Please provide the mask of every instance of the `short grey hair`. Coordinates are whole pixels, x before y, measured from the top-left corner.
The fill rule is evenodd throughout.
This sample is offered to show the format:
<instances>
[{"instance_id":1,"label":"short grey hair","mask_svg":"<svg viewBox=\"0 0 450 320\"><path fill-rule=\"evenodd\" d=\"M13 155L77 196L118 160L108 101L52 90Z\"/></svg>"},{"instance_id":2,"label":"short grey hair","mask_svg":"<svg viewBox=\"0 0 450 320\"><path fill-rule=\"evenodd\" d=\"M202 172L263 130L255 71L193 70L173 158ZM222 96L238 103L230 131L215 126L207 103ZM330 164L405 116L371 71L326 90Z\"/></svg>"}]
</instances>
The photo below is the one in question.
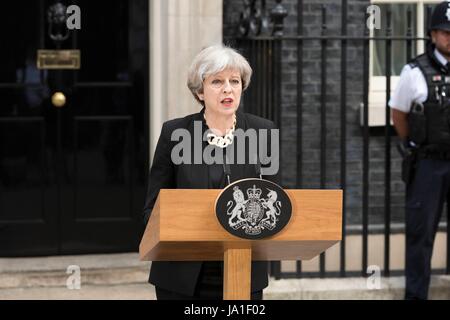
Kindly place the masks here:
<instances>
[{"instance_id":1,"label":"short grey hair","mask_svg":"<svg viewBox=\"0 0 450 320\"><path fill-rule=\"evenodd\" d=\"M203 49L194 59L188 71L187 85L196 100L202 105L205 103L199 99L197 94L203 93L203 81L209 76L227 69L238 70L240 73L242 84L242 91L246 90L250 83L252 73L252 69L246 59L242 55L232 48L221 45L215 45Z\"/></svg>"}]
</instances>

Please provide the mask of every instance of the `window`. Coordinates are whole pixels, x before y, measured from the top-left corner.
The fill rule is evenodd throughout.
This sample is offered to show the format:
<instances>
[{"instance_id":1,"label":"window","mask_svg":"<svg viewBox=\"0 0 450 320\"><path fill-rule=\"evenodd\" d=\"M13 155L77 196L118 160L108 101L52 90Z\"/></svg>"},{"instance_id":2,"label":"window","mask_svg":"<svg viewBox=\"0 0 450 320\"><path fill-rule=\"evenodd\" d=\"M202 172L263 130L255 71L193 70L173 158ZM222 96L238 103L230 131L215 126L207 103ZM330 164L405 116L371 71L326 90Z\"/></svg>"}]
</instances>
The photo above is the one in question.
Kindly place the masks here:
<instances>
[{"instance_id":1,"label":"window","mask_svg":"<svg viewBox=\"0 0 450 320\"><path fill-rule=\"evenodd\" d=\"M410 0L406 1L398 0L373 0L372 3L380 6L381 29L377 29L371 30L371 36L385 36L387 28L387 11L391 11L391 22L392 36L405 36L407 32L407 11L411 10L411 35L417 37L424 37L427 33L427 27L428 23L427 16L439 1L431 0ZM370 41L370 61L369 102L369 126L385 126L386 93L386 62L385 51L386 41L380 40ZM391 92L393 92L398 81L400 73L404 65L408 62L407 51L407 42L404 40L392 40L391 55ZM411 52L411 58L425 51L425 41L412 41ZM363 112L361 112L361 126L363 123Z\"/></svg>"}]
</instances>

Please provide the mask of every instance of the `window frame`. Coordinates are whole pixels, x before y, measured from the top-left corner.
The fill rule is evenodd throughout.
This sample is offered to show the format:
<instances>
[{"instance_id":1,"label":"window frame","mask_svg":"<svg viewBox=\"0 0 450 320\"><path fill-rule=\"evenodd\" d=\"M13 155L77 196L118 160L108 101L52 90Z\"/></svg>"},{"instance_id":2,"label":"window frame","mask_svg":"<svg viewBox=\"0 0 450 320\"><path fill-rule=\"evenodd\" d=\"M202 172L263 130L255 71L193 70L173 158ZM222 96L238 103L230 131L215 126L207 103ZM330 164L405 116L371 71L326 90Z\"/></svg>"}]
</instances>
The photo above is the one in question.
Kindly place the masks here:
<instances>
[{"instance_id":1,"label":"window frame","mask_svg":"<svg viewBox=\"0 0 450 320\"><path fill-rule=\"evenodd\" d=\"M374 45L374 41L370 41L369 46L369 95L368 99L369 103L369 126L374 127L385 126L386 102L386 76L373 76L374 64L374 58L373 53ZM425 9L425 5L432 4L436 4L441 2L441 0L371 0L371 4L416 4L416 13L417 33L415 36L420 37L424 37L424 25L425 21L424 17ZM416 51L418 55L425 51L425 45L423 41L416 41ZM400 76L391 76L391 94L392 94L399 80ZM361 126L363 126L363 104L361 104L360 115L361 115L360 120ZM374 37L374 30L370 30L370 37Z\"/></svg>"}]
</instances>

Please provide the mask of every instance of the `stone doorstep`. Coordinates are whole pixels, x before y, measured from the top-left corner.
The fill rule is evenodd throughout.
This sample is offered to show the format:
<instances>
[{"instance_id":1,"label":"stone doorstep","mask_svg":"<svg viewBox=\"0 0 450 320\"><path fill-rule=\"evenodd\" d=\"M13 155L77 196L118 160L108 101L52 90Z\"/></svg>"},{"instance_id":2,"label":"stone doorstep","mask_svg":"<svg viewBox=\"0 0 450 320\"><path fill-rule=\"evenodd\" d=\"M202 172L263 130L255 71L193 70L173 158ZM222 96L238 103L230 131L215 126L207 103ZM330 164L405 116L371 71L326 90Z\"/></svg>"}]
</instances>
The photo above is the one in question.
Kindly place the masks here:
<instances>
[{"instance_id":1,"label":"stone doorstep","mask_svg":"<svg viewBox=\"0 0 450 320\"><path fill-rule=\"evenodd\" d=\"M81 283L96 285L104 284L111 285L142 283L147 281L150 268L151 262L141 262L137 253L123 253L119 254L101 254L85 255L63 256L39 257L13 258L0 258L0 289L7 288L55 287L61 286L65 287L67 279L74 273L67 270L69 266L76 266L80 268Z\"/></svg>"},{"instance_id":2,"label":"stone doorstep","mask_svg":"<svg viewBox=\"0 0 450 320\"><path fill-rule=\"evenodd\" d=\"M64 287L42 287L26 288L0 289L0 300L154 300L156 299L154 287L147 284L125 284L121 285L108 285L104 286L100 285L86 285L77 290L70 290Z\"/></svg>"},{"instance_id":3,"label":"stone doorstep","mask_svg":"<svg viewBox=\"0 0 450 320\"><path fill-rule=\"evenodd\" d=\"M129 253L100 254L80 255L57 256L41 257L30 257L8 258L0 258L0 274L10 272L14 273L23 272L29 272L56 271L67 270L67 267L71 265L76 265L82 269L101 269L124 268L129 267L150 266L150 262L140 262L138 253L134 252Z\"/></svg>"},{"instance_id":4,"label":"stone doorstep","mask_svg":"<svg viewBox=\"0 0 450 320\"><path fill-rule=\"evenodd\" d=\"M48 299L84 297L88 300L91 295L100 299L104 297L120 299L121 297L119 293L110 297L109 292L120 292L120 288L139 287L143 289L145 299L150 298L147 294L147 285L149 290L153 290L153 286L147 284L148 266L139 266L137 267L113 268L108 270L102 269L84 269L81 274L81 283L83 290L66 290L66 282L69 275L64 272L49 271L39 272L9 272L0 274L0 296L11 297L31 297L35 296L39 298L39 291ZM381 277L379 289L369 289L367 278L331 278L319 279L315 278L270 280L269 287L264 290L264 300L287 300L334 299L338 300L347 299L351 300L356 299L403 299L404 285L404 277L395 277L385 278ZM450 276L445 275L434 275L431 280L430 299L450 299ZM123 299L131 298L128 294L124 294ZM87 296L83 296L81 291L85 292ZM138 294L136 298L142 297Z\"/></svg>"},{"instance_id":5,"label":"stone doorstep","mask_svg":"<svg viewBox=\"0 0 450 320\"><path fill-rule=\"evenodd\" d=\"M145 266L143 267L134 267L103 269L81 269L80 275L82 285L114 285L131 284L146 283L149 275L149 268ZM66 273L64 269L61 271L46 271L40 272L36 271L11 273L13 272L0 273L0 289L50 287L66 287L66 282L72 273Z\"/></svg>"}]
</instances>

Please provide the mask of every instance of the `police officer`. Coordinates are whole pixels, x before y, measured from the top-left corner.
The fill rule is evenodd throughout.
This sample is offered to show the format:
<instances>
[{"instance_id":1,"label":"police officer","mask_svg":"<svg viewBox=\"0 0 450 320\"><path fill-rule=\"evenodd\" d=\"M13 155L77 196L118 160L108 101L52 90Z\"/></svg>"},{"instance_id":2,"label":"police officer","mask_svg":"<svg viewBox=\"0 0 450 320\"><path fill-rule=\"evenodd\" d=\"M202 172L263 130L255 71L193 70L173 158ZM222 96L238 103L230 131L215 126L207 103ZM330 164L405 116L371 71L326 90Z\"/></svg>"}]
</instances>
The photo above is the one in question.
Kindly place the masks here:
<instances>
[{"instance_id":1,"label":"police officer","mask_svg":"<svg viewBox=\"0 0 450 320\"><path fill-rule=\"evenodd\" d=\"M392 115L395 128L402 142L399 149L404 157L402 177L406 184L406 264L405 268L406 282L405 299L427 299L431 269L431 261L433 245L444 202L448 199L450 184L450 24L450 2L445 1L437 5L433 12L430 24L429 33L431 40L427 45L426 53L419 55L403 68L399 82L389 103L392 110Z\"/></svg>"}]
</instances>

